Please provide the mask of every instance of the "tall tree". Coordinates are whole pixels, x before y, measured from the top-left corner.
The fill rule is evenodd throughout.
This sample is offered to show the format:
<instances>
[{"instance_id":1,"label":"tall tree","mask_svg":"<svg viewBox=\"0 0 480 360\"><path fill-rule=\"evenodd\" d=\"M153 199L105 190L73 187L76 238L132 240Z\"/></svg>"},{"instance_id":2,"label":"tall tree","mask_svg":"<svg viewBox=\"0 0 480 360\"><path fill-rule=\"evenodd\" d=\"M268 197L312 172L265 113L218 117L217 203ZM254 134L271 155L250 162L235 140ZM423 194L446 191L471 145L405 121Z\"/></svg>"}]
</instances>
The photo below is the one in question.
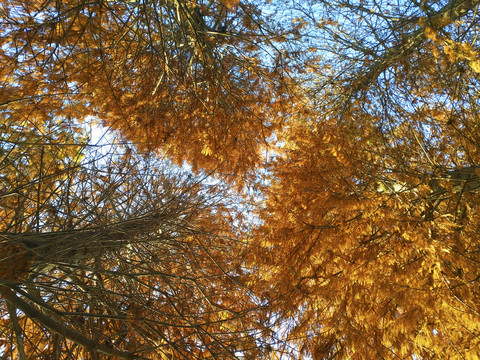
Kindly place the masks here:
<instances>
[{"instance_id":1,"label":"tall tree","mask_svg":"<svg viewBox=\"0 0 480 360\"><path fill-rule=\"evenodd\" d=\"M81 128L93 118L116 130L142 150L160 150L178 164L187 159L194 169L218 170L227 176L246 173L262 160L260 152L276 125L268 114L277 112L285 97L279 80L284 72L278 61L262 65L257 54L269 55L263 47L282 34L272 31L256 5L235 1L46 1L10 1L0 5L1 39L0 103L2 118L1 171L2 180L1 215L2 253L0 264L3 332L2 353L20 357L81 358L108 356L116 358L155 357L170 358L259 356L260 344L268 339L262 313L254 312L258 300L238 281L244 270L239 264L244 245L229 239L239 237L238 220L224 203L220 187L203 187L191 180L163 172L158 163L134 154L137 150L111 146L112 153L102 153L86 143Z\"/></svg>"},{"instance_id":2,"label":"tall tree","mask_svg":"<svg viewBox=\"0 0 480 360\"><path fill-rule=\"evenodd\" d=\"M36 356L91 358L98 356L164 358L244 357L261 358L479 358L479 192L480 184L478 118L479 30L477 0L422 1L316 0L298 2L194 1L184 0L46 1L12 1L2 8L0 99L3 119L2 178L5 189L2 201L2 319L9 334L3 336L5 352L24 358ZM135 149L120 148L116 154L94 152L83 143L81 129L91 116L118 131L140 149L164 154L179 165L186 160L196 172L216 170L217 186L204 187L191 180L163 175L156 160L137 157ZM221 197L240 202L242 196L252 201L247 206L227 207ZM243 192L226 191L219 185L233 180Z\"/></svg>"},{"instance_id":3,"label":"tall tree","mask_svg":"<svg viewBox=\"0 0 480 360\"><path fill-rule=\"evenodd\" d=\"M226 174L244 174L261 160L260 151L276 126L270 113L277 112L285 97L280 81L285 71L280 62L269 61L270 65L261 62L259 56L272 57L268 50L272 39L281 37L281 33L273 32L273 26L254 3L235 1L192 1L188 0L148 1L49 1L10 1L3 6L1 15L3 67L1 85L3 90L1 103L12 112L18 107L43 110L43 116L69 116L79 119L95 114L105 125L114 127L145 149L162 149L179 163L186 159L196 168L217 169Z\"/></svg>"},{"instance_id":4,"label":"tall tree","mask_svg":"<svg viewBox=\"0 0 480 360\"><path fill-rule=\"evenodd\" d=\"M253 358L261 349L258 342L267 338L262 319L254 311L258 304L252 294L237 280L242 273L238 259L242 246L232 240L226 220L234 214L221 199L221 186L203 186L195 178L184 175L169 162L134 154L131 148L113 144L96 145L87 143L79 128L69 129L60 124L49 133L46 129L23 131L17 126L4 124L1 143L2 159L2 187L0 227L0 277L1 349L5 356L22 359L41 358L61 359L112 358L120 359L161 358L234 358L242 354Z\"/></svg>"},{"instance_id":5,"label":"tall tree","mask_svg":"<svg viewBox=\"0 0 480 360\"><path fill-rule=\"evenodd\" d=\"M258 287L267 288L273 305L286 321L279 328L293 344L292 357L297 358L308 354L316 358L467 358L478 357L479 337L478 207L479 165L477 132L478 124L478 40L477 2L463 1L439 2L314 2L311 9L301 8L304 33L321 53L304 81L306 98L288 120L289 125L279 136L281 143L269 173L268 199L260 213L263 223L259 231L258 244L266 249L265 255L252 254L253 261L265 264L263 280Z\"/></svg>"}]
</instances>

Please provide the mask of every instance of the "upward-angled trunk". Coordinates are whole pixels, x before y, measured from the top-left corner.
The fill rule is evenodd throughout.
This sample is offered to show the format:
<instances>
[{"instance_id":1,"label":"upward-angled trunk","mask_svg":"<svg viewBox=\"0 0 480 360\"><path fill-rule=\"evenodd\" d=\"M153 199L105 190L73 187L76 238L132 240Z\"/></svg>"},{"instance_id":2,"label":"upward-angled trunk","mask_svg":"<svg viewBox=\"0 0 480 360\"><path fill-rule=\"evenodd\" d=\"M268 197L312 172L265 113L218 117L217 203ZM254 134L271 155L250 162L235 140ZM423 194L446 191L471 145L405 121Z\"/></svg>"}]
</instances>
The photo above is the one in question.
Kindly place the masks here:
<instances>
[{"instance_id":1,"label":"upward-angled trunk","mask_svg":"<svg viewBox=\"0 0 480 360\"><path fill-rule=\"evenodd\" d=\"M6 233L0 234L2 241L2 248L11 255L5 256L0 260L0 269L4 269L8 273L18 273L27 271L25 262L32 268L43 268L47 266L56 264L71 265L77 265L85 260L93 259L96 255L119 249L131 243L143 241L169 241L171 237L171 232L184 227L174 214L166 214L152 213L147 215L130 220L91 228L40 233ZM12 278L12 276L3 276L3 278Z\"/></svg>"}]
</instances>

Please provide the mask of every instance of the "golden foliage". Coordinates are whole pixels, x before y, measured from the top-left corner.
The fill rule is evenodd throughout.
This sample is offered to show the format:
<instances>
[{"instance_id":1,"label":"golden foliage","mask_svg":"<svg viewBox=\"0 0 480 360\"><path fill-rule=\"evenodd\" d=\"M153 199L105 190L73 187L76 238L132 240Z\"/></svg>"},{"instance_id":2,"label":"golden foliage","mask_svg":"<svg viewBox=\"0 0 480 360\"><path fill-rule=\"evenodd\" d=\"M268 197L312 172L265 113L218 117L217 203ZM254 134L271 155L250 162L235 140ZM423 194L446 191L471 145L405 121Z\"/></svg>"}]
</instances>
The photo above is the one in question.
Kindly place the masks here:
<instances>
[{"instance_id":1,"label":"golden foliage","mask_svg":"<svg viewBox=\"0 0 480 360\"><path fill-rule=\"evenodd\" d=\"M1 8L0 125L0 232L1 323L10 333L0 338L0 347L6 356L36 358L264 358L367 359L422 358L426 359L475 358L480 357L480 130L478 77L480 63L476 1L407 2L395 5L386 1L336 1L294 4L230 0L102 1L97 2L13 0ZM91 143L82 131L92 118L120 134L129 147L109 144L108 155ZM164 174L158 161L160 154L168 169L185 163L207 180Z\"/></svg>"}]
</instances>

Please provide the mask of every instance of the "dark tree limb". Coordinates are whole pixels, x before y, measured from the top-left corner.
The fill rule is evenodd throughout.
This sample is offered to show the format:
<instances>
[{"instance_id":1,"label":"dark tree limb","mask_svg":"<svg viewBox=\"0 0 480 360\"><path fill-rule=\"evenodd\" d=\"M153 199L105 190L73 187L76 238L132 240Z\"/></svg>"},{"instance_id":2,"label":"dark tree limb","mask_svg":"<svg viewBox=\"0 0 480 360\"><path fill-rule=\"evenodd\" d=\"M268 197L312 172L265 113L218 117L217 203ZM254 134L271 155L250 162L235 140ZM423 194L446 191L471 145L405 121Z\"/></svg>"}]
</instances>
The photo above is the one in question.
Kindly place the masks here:
<instances>
[{"instance_id":1,"label":"dark tree limb","mask_svg":"<svg viewBox=\"0 0 480 360\"><path fill-rule=\"evenodd\" d=\"M16 295L10 288L0 285L0 295L10 304L15 308L20 310L31 319L35 320L42 325L61 336L66 338L84 347L90 351L104 354L127 360L147 359L132 353L114 349L108 346L99 343L91 339L86 337L62 323L59 322L47 316L38 309L28 303Z\"/></svg>"}]
</instances>

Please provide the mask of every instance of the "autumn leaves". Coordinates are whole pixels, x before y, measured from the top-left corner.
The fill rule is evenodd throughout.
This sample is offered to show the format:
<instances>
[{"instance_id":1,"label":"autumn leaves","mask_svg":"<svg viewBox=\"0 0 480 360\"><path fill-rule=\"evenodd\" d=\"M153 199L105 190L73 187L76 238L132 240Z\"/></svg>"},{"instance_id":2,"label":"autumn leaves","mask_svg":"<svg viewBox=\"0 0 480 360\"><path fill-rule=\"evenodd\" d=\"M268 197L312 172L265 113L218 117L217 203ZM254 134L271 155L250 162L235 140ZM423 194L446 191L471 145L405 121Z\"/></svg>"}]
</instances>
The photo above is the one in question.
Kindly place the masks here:
<instances>
[{"instance_id":1,"label":"autumn leaves","mask_svg":"<svg viewBox=\"0 0 480 360\"><path fill-rule=\"evenodd\" d=\"M2 259L0 274L5 281L16 281L10 307L18 297L33 314L47 307L57 310L55 320L36 323L25 313L18 320L2 308L5 327L17 328L2 340L11 355L66 358L69 351L79 358L107 356L165 358L352 358L472 358L479 355L479 230L480 204L477 192L479 155L478 43L477 1L397 3L370 1L318 1L302 4L231 1L10 1L1 9L2 33L0 84L2 125L0 172L6 195L1 198ZM82 126L92 118L120 134L107 155L89 143ZM65 256L25 256L25 247L11 243L15 236L62 244L55 248ZM186 164L207 183L183 175L176 165ZM10 265L14 262L24 275L15 279ZM279 18L276 11L289 9Z\"/></svg>"}]
</instances>

